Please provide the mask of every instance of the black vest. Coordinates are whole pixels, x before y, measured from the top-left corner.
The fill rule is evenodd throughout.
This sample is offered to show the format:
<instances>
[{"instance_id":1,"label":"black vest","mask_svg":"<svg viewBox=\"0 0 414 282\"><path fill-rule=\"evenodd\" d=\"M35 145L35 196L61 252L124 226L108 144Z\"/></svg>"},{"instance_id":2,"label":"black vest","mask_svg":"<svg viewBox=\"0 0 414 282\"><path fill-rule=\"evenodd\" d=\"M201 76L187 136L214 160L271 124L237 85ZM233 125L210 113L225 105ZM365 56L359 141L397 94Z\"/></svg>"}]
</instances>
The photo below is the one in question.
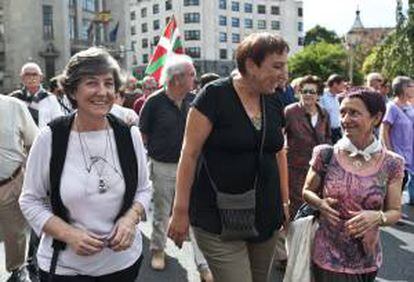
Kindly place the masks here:
<instances>
[{"instance_id":1,"label":"black vest","mask_svg":"<svg viewBox=\"0 0 414 282\"><path fill-rule=\"evenodd\" d=\"M52 131L52 152L50 162L50 183L51 191L50 195L53 214L59 217L66 222L70 223L68 211L63 204L60 194L60 186L61 176L65 161L71 127L75 114L71 114L66 116L60 117L54 120L48 124ZM123 198L123 204L116 218L117 219L120 217L132 206L137 187L138 179L137 170L138 172L138 165L129 126L122 121L109 113L107 117L114 132L117 150L126 188ZM65 249L65 243L57 240L53 240L53 248L58 249Z\"/></svg>"}]
</instances>

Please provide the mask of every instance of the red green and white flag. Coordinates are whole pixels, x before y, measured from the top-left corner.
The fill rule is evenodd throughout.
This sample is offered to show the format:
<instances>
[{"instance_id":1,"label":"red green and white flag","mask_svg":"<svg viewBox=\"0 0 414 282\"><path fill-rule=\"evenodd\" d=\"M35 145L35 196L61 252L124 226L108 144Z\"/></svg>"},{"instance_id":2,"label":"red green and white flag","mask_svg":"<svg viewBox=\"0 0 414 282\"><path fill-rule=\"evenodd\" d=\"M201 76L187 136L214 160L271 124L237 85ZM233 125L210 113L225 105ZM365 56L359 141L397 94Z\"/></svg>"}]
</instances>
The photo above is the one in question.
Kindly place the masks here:
<instances>
[{"instance_id":1,"label":"red green and white flag","mask_svg":"<svg viewBox=\"0 0 414 282\"><path fill-rule=\"evenodd\" d=\"M146 75L153 76L157 81L160 85L160 80L163 68L169 56L173 53L184 54L182 41L180 35L175 18L173 15L165 28L146 69L145 72Z\"/></svg>"}]
</instances>

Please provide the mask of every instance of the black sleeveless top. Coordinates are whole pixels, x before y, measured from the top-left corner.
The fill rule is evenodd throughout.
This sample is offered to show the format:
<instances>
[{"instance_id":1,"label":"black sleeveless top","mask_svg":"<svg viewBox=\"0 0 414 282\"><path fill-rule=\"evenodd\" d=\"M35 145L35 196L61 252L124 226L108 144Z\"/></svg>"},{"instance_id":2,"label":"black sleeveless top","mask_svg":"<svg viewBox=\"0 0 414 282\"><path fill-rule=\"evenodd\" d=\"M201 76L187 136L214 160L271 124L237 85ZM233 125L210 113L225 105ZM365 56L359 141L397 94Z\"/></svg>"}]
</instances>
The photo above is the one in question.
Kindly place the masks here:
<instances>
[{"instance_id":1,"label":"black sleeveless top","mask_svg":"<svg viewBox=\"0 0 414 282\"><path fill-rule=\"evenodd\" d=\"M259 183L256 193L256 227L259 232L259 236L250 240L257 242L269 239L275 230L280 228L284 218L280 192L279 172L275 154L282 149L284 142L282 130L285 123L283 112L283 106L276 95L265 95L266 119L267 125L263 157L260 163L258 158L261 135L261 131L256 130L246 112L234 88L231 77L213 82L205 87L193 102L193 106L210 120L213 125L212 131L204 144L203 151L211 175L219 190L230 193L242 193L252 189L255 175L259 170ZM207 176L205 168L201 167L197 170L191 194L190 205L190 220L192 225L212 233L219 234L221 230L221 224L216 204L216 198Z\"/></svg>"}]
</instances>

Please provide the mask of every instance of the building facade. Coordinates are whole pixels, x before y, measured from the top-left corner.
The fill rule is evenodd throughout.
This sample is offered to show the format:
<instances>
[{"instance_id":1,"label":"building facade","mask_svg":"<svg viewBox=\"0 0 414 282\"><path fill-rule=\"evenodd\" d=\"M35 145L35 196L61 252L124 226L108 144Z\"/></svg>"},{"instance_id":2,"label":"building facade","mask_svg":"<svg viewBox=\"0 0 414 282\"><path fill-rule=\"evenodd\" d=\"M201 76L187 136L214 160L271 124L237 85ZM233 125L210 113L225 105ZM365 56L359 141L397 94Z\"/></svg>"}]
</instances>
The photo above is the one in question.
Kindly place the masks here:
<instances>
[{"instance_id":1,"label":"building facade","mask_svg":"<svg viewBox=\"0 0 414 282\"><path fill-rule=\"evenodd\" d=\"M125 15L129 14L129 0L123 0L0 0L0 93L7 93L20 86L20 79L19 75L22 65L27 62L37 62L43 70L46 80L60 73L63 69L71 55L92 45L102 45L108 48L113 55L119 60L122 66L126 67L131 65L125 55L127 51L124 46L129 45L129 19L125 19ZM119 21L116 37L110 36L113 31Z\"/></svg>"},{"instance_id":2,"label":"building facade","mask_svg":"<svg viewBox=\"0 0 414 282\"><path fill-rule=\"evenodd\" d=\"M166 24L173 14L176 19L184 45L185 53L191 56L195 61L196 67L199 73L215 72L221 75L228 75L235 66L233 58L236 47L243 38L254 32L267 31L281 35L288 41L292 54L300 49L303 41L303 6L302 1L288 0L239 0L235 1L225 0L168 0L164 1L144 0L130 0L130 21L131 49L136 50L131 59L133 67L139 75L143 75L144 70Z\"/></svg>"}]
</instances>

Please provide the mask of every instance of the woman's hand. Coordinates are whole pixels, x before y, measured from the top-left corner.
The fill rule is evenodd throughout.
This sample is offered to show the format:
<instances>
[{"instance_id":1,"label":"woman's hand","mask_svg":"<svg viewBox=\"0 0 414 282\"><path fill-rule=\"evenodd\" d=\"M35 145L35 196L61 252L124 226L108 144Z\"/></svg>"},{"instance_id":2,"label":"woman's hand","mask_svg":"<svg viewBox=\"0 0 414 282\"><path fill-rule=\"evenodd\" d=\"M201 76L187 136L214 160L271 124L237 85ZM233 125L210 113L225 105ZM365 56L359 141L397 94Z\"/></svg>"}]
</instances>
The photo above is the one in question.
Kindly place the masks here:
<instances>
[{"instance_id":1,"label":"woman's hand","mask_svg":"<svg viewBox=\"0 0 414 282\"><path fill-rule=\"evenodd\" d=\"M103 250L105 244L98 235L89 232L73 227L70 232L68 238L66 242L69 246L77 255L84 256L91 256Z\"/></svg>"},{"instance_id":2,"label":"woman's hand","mask_svg":"<svg viewBox=\"0 0 414 282\"><path fill-rule=\"evenodd\" d=\"M334 205L338 202L336 201L338 200L328 197L327 198L321 199L320 203L318 206L321 216L328 220L332 225L336 226L337 224L340 220L339 216L339 212L332 207Z\"/></svg>"},{"instance_id":3,"label":"woman's hand","mask_svg":"<svg viewBox=\"0 0 414 282\"><path fill-rule=\"evenodd\" d=\"M132 213L128 213L118 219L114 229L113 234L109 239L109 246L113 251L117 252L122 251L127 249L131 246L134 241L136 233L136 224L139 222Z\"/></svg>"},{"instance_id":4,"label":"woman's hand","mask_svg":"<svg viewBox=\"0 0 414 282\"><path fill-rule=\"evenodd\" d=\"M369 210L364 210L360 211L348 211L353 217L344 224L349 235L355 238L361 237L369 230L373 227L378 225L380 221L380 216L379 211Z\"/></svg>"},{"instance_id":5,"label":"woman's hand","mask_svg":"<svg viewBox=\"0 0 414 282\"><path fill-rule=\"evenodd\" d=\"M189 228L189 219L188 212L181 212L173 211L173 213L169 224L168 231L168 237L172 239L179 248L181 248L184 241L188 236Z\"/></svg>"}]
</instances>

